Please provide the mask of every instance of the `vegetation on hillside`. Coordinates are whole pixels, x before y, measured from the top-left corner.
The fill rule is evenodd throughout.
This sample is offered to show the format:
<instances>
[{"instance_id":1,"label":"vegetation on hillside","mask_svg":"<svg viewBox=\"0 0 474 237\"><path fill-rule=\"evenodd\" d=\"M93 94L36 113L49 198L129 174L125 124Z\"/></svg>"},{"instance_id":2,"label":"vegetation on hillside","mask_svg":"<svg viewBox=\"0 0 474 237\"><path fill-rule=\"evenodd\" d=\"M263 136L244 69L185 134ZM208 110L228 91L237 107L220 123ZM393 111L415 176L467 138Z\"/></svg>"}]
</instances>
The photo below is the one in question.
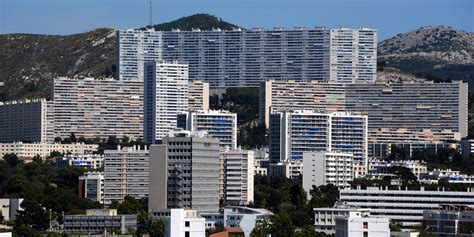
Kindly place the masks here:
<instances>
[{"instance_id":1,"label":"vegetation on hillside","mask_svg":"<svg viewBox=\"0 0 474 237\"><path fill-rule=\"evenodd\" d=\"M222 20L222 19L209 14L199 13L201 14L196 14L189 16L183 17L176 20L164 23L153 25L153 29L161 31L169 31L173 29L188 30L188 31L193 29L210 30L218 28L222 30L231 30L235 28L242 28L238 26L228 22Z\"/></svg>"}]
</instances>

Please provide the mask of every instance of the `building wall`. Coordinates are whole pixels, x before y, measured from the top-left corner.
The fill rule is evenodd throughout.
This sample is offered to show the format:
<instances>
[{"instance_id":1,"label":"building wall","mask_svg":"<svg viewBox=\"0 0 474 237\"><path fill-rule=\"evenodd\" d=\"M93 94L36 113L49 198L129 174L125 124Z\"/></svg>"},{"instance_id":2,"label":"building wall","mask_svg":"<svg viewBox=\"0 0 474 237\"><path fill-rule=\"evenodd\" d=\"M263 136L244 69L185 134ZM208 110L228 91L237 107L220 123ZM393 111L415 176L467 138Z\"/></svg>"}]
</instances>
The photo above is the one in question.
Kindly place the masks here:
<instances>
[{"instance_id":1,"label":"building wall","mask_svg":"<svg viewBox=\"0 0 474 237\"><path fill-rule=\"evenodd\" d=\"M118 44L119 52L117 57L118 73L120 79L140 77L140 68L145 58L183 61L189 63L189 77L190 81L201 80L208 82L211 88L242 87L258 87L260 81L267 79L322 80L331 80L344 82L348 79L342 76L343 69L347 68L357 80L373 82L375 78L377 31L372 29L350 29L344 28L336 29L316 28L312 29L300 28L291 29L275 28L271 30L255 29L245 30L237 29L225 31L220 30L206 31L197 30L189 31L142 31L124 30L118 31ZM351 59L355 59L353 63L348 64L336 57L342 54L347 55ZM357 50L348 50L342 46L352 44ZM341 37L345 32L351 34L352 38ZM152 46L148 54L142 48Z\"/></svg>"},{"instance_id":2,"label":"building wall","mask_svg":"<svg viewBox=\"0 0 474 237\"><path fill-rule=\"evenodd\" d=\"M194 210L175 209L171 209L171 213L170 217L166 219L166 232L165 236L170 237L198 237L205 236L205 219L198 217L196 211Z\"/></svg>"},{"instance_id":3,"label":"building wall","mask_svg":"<svg viewBox=\"0 0 474 237\"><path fill-rule=\"evenodd\" d=\"M54 139L52 132L51 109L50 102L47 102L44 98L39 100L33 100L4 102L0 102L0 132L0 143L7 143L22 141L27 142L35 142L52 143Z\"/></svg>"},{"instance_id":4,"label":"building wall","mask_svg":"<svg viewBox=\"0 0 474 237\"><path fill-rule=\"evenodd\" d=\"M146 146L142 149L139 147L123 147L118 146L117 150L105 150L104 153L104 205L110 205L112 201L123 201L126 196L130 196L137 199L148 197L149 191L149 151Z\"/></svg>"},{"instance_id":5,"label":"building wall","mask_svg":"<svg viewBox=\"0 0 474 237\"><path fill-rule=\"evenodd\" d=\"M386 143L425 143L429 142L436 143L445 142L451 140L458 140L467 135L467 84L462 82L444 83L434 83L430 82L418 83L393 83L389 84L381 83L352 83L346 84L310 82L302 83L290 80L286 81L266 81L260 90L266 92L260 95L260 120L269 125L270 114L280 111L302 109L322 110L327 112L346 111L363 113L368 114L369 142Z\"/></svg>"},{"instance_id":6,"label":"building wall","mask_svg":"<svg viewBox=\"0 0 474 237\"><path fill-rule=\"evenodd\" d=\"M57 144L35 143L28 144L26 143L0 143L0 157L2 157L6 154L12 153L16 154L19 158L24 159L30 159L37 155L44 159L48 156L54 151L65 154L69 153L78 155L83 154L89 154L94 152L98 150L98 145L94 144L86 144L82 143L72 144Z\"/></svg>"},{"instance_id":7,"label":"building wall","mask_svg":"<svg viewBox=\"0 0 474 237\"><path fill-rule=\"evenodd\" d=\"M132 139L143 138L143 82L138 80L131 80L123 81L111 79L104 79L102 80L90 78L80 79L58 78L54 80L53 96L54 108L54 137L68 138L73 133L78 137L107 139L110 135L119 138L126 136Z\"/></svg>"},{"instance_id":8,"label":"building wall","mask_svg":"<svg viewBox=\"0 0 474 237\"><path fill-rule=\"evenodd\" d=\"M253 180L254 172L254 156L253 151L238 149L229 149L220 151L220 160L223 162L221 167L222 179L220 176L220 188L225 205L248 205L249 203L254 201L254 184Z\"/></svg>"},{"instance_id":9,"label":"building wall","mask_svg":"<svg viewBox=\"0 0 474 237\"><path fill-rule=\"evenodd\" d=\"M197 80L195 81L190 81L189 84L188 99L189 109L192 110L209 110L209 84L205 82Z\"/></svg>"},{"instance_id":10,"label":"building wall","mask_svg":"<svg viewBox=\"0 0 474 237\"><path fill-rule=\"evenodd\" d=\"M177 115L188 111L188 65L174 61L172 62L158 61L156 62L149 62L145 63L145 69L146 71L144 81L145 88L144 105L144 138L147 143L155 143L166 136L172 130L176 128L177 124Z\"/></svg>"}]
</instances>

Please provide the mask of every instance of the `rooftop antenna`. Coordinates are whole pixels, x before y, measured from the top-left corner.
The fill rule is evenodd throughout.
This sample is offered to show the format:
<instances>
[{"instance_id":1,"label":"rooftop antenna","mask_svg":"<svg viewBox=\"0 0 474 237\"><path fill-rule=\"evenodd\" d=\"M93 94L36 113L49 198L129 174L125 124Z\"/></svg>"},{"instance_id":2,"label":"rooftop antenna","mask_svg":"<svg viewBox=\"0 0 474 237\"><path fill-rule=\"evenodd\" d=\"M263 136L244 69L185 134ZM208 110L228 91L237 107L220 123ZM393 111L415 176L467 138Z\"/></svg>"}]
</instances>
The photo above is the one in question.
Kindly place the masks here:
<instances>
[{"instance_id":1,"label":"rooftop antenna","mask_svg":"<svg viewBox=\"0 0 474 237\"><path fill-rule=\"evenodd\" d=\"M151 27L153 26L152 11L152 0L149 0L149 26Z\"/></svg>"}]
</instances>

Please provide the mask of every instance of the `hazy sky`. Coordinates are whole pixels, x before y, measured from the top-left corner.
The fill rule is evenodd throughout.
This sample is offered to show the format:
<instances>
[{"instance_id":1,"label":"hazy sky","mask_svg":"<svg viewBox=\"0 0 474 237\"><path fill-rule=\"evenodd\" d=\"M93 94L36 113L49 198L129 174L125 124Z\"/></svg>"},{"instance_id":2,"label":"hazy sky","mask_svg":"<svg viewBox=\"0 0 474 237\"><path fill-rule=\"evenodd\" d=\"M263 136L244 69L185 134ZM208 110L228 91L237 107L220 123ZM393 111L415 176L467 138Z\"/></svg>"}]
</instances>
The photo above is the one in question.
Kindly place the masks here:
<instances>
[{"instance_id":1,"label":"hazy sky","mask_svg":"<svg viewBox=\"0 0 474 237\"><path fill-rule=\"evenodd\" d=\"M431 25L445 25L471 32L474 32L474 0L321 0L170 0L153 0L153 23L161 23L196 13L210 13L227 21L247 28L256 27L271 28L275 26L283 27L304 26L308 27L319 26L336 27L340 26L357 27L370 27L378 29L380 41L396 34L413 30L422 26ZM147 25L149 17L148 10L149 0L0 0L0 33L70 34L84 32L98 27L134 28Z\"/></svg>"}]
</instances>

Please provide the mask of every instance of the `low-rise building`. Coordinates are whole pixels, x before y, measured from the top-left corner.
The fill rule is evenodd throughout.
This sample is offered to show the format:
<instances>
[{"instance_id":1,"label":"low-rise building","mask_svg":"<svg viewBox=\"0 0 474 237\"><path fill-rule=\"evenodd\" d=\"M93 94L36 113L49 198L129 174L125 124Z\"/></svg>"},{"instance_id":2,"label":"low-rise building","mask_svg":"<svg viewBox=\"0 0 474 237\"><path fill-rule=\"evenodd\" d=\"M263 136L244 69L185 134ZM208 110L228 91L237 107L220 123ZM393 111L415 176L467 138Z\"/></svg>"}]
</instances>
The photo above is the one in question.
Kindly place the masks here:
<instances>
[{"instance_id":1,"label":"low-rise building","mask_svg":"<svg viewBox=\"0 0 474 237\"><path fill-rule=\"evenodd\" d=\"M240 227L234 227L230 228L225 228L225 230L217 233L212 234L208 237L245 237L245 233L243 231Z\"/></svg>"},{"instance_id":2,"label":"low-rise building","mask_svg":"<svg viewBox=\"0 0 474 237\"><path fill-rule=\"evenodd\" d=\"M389 170L393 167L399 166L409 168L415 176L419 179L421 174L428 172L426 162L422 162L415 160L393 161L386 161L378 159L369 159L368 166L369 172L371 173L384 174L388 174L393 173Z\"/></svg>"},{"instance_id":3,"label":"low-rise building","mask_svg":"<svg viewBox=\"0 0 474 237\"><path fill-rule=\"evenodd\" d=\"M355 211L351 211L348 216L336 216L336 237L352 237L359 236L366 237L370 236L379 237L390 237L389 218L383 217L373 217L367 213Z\"/></svg>"},{"instance_id":4,"label":"low-rise building","mask_svg":"<svg viewBox=\"0 0 474 237\"><path fill-rule=\"evenodd\" d=\"M439 210L431 210L423 212L423 226L425 227L426 231L436 235L437 236L454 237L455 236L460 237L464 237L473 236L474 232L474 206L460 205L441 205Z\"/></svg>"},{"instance_id":5,"label":"low-rise building","mask_svg":"<svg viewBox=\"0 0 474 237\"><path fill-rule=\"evenodd\" d=\"M393 221L400 223L403 229L409 229L414 225L422 224L423 216L423 211L433 210L437 210L440 204L474 205L474 193L470 188L466 191L446 191L442 190L432 191L426 191L423 187L418 190L409 190L403 189L395 190L391 190L375 187L369 187L366 189L346 189L340 190L339 196L339 200L346 203L347 205L359 208L369 208L372 216L381 216L390 218Z\"/></svg>"},{"instance_id":6,"label":"low-rise building","mask_svg":"<svg viewBox=\"0 0 474 237\"><path fill-rule=\"evenodd\" d=\"M206 219L206 228L214 227L218 223L222 224L225 228L240 227L244 232L246 237L250 237L250 234L255 227L256 222L259 220L269 220L273 213L265 209L252 208L248 207L240 206L227 206L221 212L217 213L203 213L200 215Z\"/></svg>"},{"instance_id":7,"label":"low-rise building","mask_svg":"<svg viewBox=\"0 0 474 237\"><path fill-rule=\"evenodd\" d=\"M277 163L269 164L268 174L270 175L283 176L294 179L299 179L301 174L303 173L303 162L298 160L293 160L295 161L286 161Z\"/></svg>"},{"instance_id":8,"label":"low-rise building","mask_svg":"<svg viewBox=\"0 0 474 237\"><path fill-rule=\"evenodd\" d=\"M73 166L78 166L82 167L86 169L98 169L102 167L103 166L104 156L99 154L78 154L74 155L70 154L72 155L65 155L64 157L60 157L56 159L56 165L60 168L68 167Z\"/></svg>"},{"instance_id":9,"label":"low-rise building","mask_svg":"<svg viewBox=\"0 0 474 237\"><path fill-rule=\"evenodd\" d=\"M165 237L201 237L205 236L205 218L199 217L196 210L172 209L170 211L170 216L165 218L166 227L165 228Z\"/></svg>"},{"instance_id":10,"label":"low-rise building","mask_svg":"<svg viewBox=\"0 0 474 237\"><path fill-rule=\"evenodd\" d=\"M5 221L14 220L16 219L16 215L19 210L23 210L21 207L21 203L22 203L24 199L22 198L0 198L0 213L3 217Z\"/></svg>"},{"instance_id":11,"label":"low-rise building","mask_svg":"<svg viewBox=\"0 0 474 237\"><path fill-rule=\"evenodd\" d=\"M52 153L53 151L65 154L90 154L98 150L98 145L94 144L74 143L76 144L64 144L30 143L25 143L19 142L17 143L0 143L0 157L3 157L4 155L12 153L17 155L21 159L25 160L29 160L36 156L39 156L44 159Z\"/></svg>"},{"instance_id":12,"label":"low-rise building","mask_svg":"<svg viewBox=\"0 0 474 237\"><path fill-rule=\"evenodd\" d=\"M336 220L335 222L336 217L340 216L342 217L349 216L349 213L357 211L363 213L369 213L371 209L358 209L354 207L350 207L346 205L339 204L334 207L330 208L314 208L315 220L315 224L314 224L316 232L323 232L327 234L335 234Z\"/></svg>"},{"instance_id":13,"label":"low-rise building","mask_svg":"<svg viewBox=\"0 0 474 237\"><path fill-rule=\"evenodd\" d=\"M103 233L105 229L110 229L114 228L120 230L120 232L125 234L128 233L131 228L137 228L137 216L133 214L134 215L118 215L116 209L88 209L85 215L64 215L64 233L81 233L96 234Z\"/></svg>"}]
</instances>

